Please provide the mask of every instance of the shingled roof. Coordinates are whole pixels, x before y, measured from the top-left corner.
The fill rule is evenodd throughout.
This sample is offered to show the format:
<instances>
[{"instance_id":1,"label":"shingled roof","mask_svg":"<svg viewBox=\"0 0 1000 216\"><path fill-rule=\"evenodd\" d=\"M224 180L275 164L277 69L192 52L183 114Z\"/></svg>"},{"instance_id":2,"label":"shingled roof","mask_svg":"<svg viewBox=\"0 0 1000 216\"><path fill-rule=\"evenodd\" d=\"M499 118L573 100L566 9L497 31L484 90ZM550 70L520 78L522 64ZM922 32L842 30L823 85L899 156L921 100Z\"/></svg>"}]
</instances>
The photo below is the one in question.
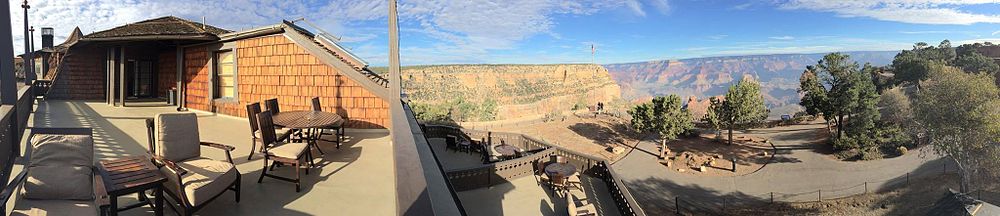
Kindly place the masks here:
<instances>
[{"instance_id":1,"label":"shingled roof","mask_svg":"<svg viewBox=\"0 0 1000 216\"><path fill-rule=\"evenodd\" d=\"M96 41L123 40L152 40L175 39L214 40L218 40L218 35L231 32L231 31L209 25L191 21L172 16L167 16L124 25L110 29L93 33L83 36L83 40Z\"/></svg>"}]
</instances>

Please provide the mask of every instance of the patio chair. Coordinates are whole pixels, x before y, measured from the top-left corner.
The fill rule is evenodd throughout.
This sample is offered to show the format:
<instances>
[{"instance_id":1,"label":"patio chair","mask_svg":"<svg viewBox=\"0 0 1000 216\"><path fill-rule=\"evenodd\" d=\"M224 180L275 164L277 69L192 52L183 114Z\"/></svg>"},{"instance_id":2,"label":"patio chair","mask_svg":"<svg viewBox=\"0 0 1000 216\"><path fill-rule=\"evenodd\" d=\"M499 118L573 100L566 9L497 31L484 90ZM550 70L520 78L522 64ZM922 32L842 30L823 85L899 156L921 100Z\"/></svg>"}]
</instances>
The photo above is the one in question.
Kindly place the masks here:
<instances>
[{"instance_id":1,"label":"patio chair","mask_svg":"<svg viewBox=\"0 0 1000 216\"><path fill-rule=\"evenodd\" d=\"M574 199L574 195L572 195L569 191L565 191L564 195L568 209L569 215L574 216L596 216L597 212L595 206L591 203L587 203L586 198L584 198L578 201Z\"/></svg>"},{"instance_id":2,"label":"patio chair","mask_svg":"<svg viewBox=\"0 0 1000 216\"><path fill-rule=\"evenodd\" d=\"M322 128L318 129L320 137L324 135L335 135L337 139L333 140L322 140L329 142L336 142L338 150L340 147L345 133L344 122L346 122L345 118L339 125L335 125L331 127L327 128ZM312 105L312 111L322 111L321 105L319 97L315 97L311 99ZM334 131L333 133L329 133L325 132L329 129Z\"/></svg>"},{"instance_id":3,"label":"patio chair","mask_svg":"<svg viewBox=\"0 0 1000 216\"><path fill-rule=\"evenodd\" d=\"M567 177L566 180L566 186L569 188L573 189L577 189L581 191L583 190L583 187L579 172L574 174Z\"/></svg>"},{"instance_id":4,"label":"patio chair","mask_svg":"<svg viewBox=\"0 0 1000 216\"><path fill-rule=\"evenodd\" d=\"M280 113L280 110L278 100L277 98L271 98L273 99L269 99L265 100L265 106L267 109L268 112L269 110L272 114L272 115Z\"/></svg>"},{"instance_id":5,"label":"patio chair","mask_svg":"<svg viewBox=\"0 0 1000 216\"><path fill-rule=\"evenodd\" d=\"M155 116L155 120L147 119L148 145L155 163L168 180L163 183L164 191L171 198L181 207L180 211L173 205L168 205L181 215L191 215L228 190L234 191L236 203L240 202L240 183L241 175L232 160L231 153L235 148L228 145L206 142L200 140L197 118L195 113L163 113ZM227 161L221 161L203 157L200 150L203 146L219 149L225 152Z\"/></svg>"},{"instance_id":6,"label":"patio chair","mask_svg":"<svg viewBox=\"0 0 1000 216\"><path fill-rule=\"evenodd\" d=\"M534 174L536 177L539 185L543 184L547 184L551 181L547 175L544 170L547 163L541 160L536 160L533 162L535 166Z\"/></svg>"},{"instance_id":7,"label":"patio chair","mask_svg":"<svg viewBox=\"0 0 1000 216\"><path fill-rule=\"evenodd\" d=\"M252 146L249 153L247 160L251 160L253 155L257 148L256 147L257 143L260 141L261 133L258 126L256 115L261 112L261 108L260 103L256 102L251 104L247 105L247 114L251 131L252 131ZM284 140L290 137L291 133L289 129L282 128L280 129L276 129L276 136L280 142L280 140ZM262 146L259 151L263 153L264 149Z\"/></svg>"},{"instance_id":8,"label":"patio chair","mask_svg":"<svg viewBox=\"0 0 1000 216\"><path fill-rule=\"evenodd\" d=\"M445 138L446 144L446 150L449 149L451 149L457 151L459 149L457 141L457 137L451 135L447 135Z\"/></svg>"},{"instance_id":9,"label":"patio chair","mask_svg":"<svg viewBox=\"0 0 1000 216\"><path fill-rule=\"evenodd\" d=\"M2 190L2 201L6 204L16 191L18 195L14 202L14 206L9 215L21 216L26 215L105 215L110 203L103 182L94 165L94 148L91 128L32 128L27 151L24 156L26 163L25 168ZM4 151L6 155L14 151Z\"/></svg>"},{"instance_id":10,"label":"patio chair","mask_svg":"<svg viewBox=\"0 0 1000 216\"><path fill-rule=\"evenodd\" d=\"M272 115L270 111L264 111L258 115L258 123L262 132L262 141L265 153L264 166L258 181L260 184L265 176L294 183L296 192L300 192L300 184L301 180L300 173L302 162L304 159L309 161L310 167L314 166L308 143L288 143L277 141L274 131ZM290 178L268 174L267 171L274 168L278 163L291 166L295 168L295 178ZM273 161L269 167L268 160ZM307 167L306 175L309 171Z\"/></svg>"}]
</instances>

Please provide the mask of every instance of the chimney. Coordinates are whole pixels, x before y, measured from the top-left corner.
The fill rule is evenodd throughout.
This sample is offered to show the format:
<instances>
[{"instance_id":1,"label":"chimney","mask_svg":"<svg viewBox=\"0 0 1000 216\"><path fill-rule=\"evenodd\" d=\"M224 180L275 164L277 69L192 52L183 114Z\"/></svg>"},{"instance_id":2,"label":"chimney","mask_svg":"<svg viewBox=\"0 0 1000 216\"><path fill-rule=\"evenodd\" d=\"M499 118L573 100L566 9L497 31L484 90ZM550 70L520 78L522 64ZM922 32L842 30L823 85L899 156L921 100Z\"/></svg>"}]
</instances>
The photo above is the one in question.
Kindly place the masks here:
<instances>
[{"instance_id":1,"label":"chimney","mask_svg":"<svg viewBox=\"0 0 1000 216\"><path fill-rule=\"evenodd\" d=\"M51 48L54 46L53 41L53 36L54 38L53 32L53 28L49 27L44 27L41 29L42 47L43 48Z\"/></svg>"}]
</instances>

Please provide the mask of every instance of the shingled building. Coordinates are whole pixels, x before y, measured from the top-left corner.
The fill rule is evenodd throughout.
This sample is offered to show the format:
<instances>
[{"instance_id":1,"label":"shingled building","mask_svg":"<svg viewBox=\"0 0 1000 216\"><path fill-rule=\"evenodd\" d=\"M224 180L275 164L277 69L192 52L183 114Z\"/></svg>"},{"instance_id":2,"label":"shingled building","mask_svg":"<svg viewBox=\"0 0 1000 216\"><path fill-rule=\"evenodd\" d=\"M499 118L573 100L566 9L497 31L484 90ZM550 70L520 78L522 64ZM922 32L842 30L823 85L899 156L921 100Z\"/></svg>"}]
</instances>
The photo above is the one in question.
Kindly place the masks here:
<instances>
[{"instance_id":1,"label":"shingled building","mask_svg":"<svg viewBox=\"0 0 1000 216\"><path fill-rule=\"evenodd\" d=\"M178 107L244 117L246 104L278 97L281 106L293 110L309 109L309 98L320 96L324 110L336 110L339 115L349 117L348 126L356 128L386 128L389 120L387 100L391 94L386 80L369 70L366 63L327 37L315 34L289 21L258 28L236 32L171 16L167 16L133 23L85 35L76 30L64 44L46 50L59 56L50 60L55 71L47 76L54 83L48 93L48 98L79 100L103 100L115 106L128 106L129 102L157 100L165 101L169 90L177 89Z\"/></svg>"}]
</instances>

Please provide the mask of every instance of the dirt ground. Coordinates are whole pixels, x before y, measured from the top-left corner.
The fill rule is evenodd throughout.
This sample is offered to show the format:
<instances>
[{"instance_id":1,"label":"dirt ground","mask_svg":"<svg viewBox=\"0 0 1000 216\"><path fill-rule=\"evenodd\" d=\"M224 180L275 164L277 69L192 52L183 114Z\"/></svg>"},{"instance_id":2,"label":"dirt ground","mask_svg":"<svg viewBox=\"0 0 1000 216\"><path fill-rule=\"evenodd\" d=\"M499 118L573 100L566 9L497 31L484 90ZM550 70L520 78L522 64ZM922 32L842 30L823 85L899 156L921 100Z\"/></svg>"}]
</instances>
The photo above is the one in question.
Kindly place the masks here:
<instances>
[{"instance_id":1,"label":"dirt ground","mask_svg":"<svg viewBox=\"0 0 1000 216\"><path fill-rule=\"evenodd\" d=\"M668 142L667 145L670 151L667 155L668 159L671 163L671 171L694 175L717 176L728 176L749 174L759 169L770 160L770 156L773 152L769 146L766 148L754 148L741 145L733 145L723 144L713 139L714 135L704 135L696 138L684 138ZM705 165L707 170L703 172L695 170L702 165ZM733 172L733 166L732 158L736 158L736 172Z\"/></svg>"},{"instance_id":2,"label":"dirt ground","mask_svg":"<svg viewBox=\"0 0 1000 216\"><path fill-rule=\"evenodd\" d=\"M945 197L949 188L955 189L959 188L959 177L955 175L938 175L914 180L913 185L882 193L875 193L819 202L791 203L787 204L776 204L767 206L741 209L728 209L726 214L737 215L928 215L928 211L932 209L938 201ZM982 200L996 200L998 194L994 193L990 194L982 193ZM976 199L981 194L972 194Z\"/></svg>"},{"instance_id":3,"label":"dirt ground","mask_svg":"<svg viewBox=\"0 0 1000 216\"><path fill-rule=\"evenodd\" d=\"M564 119L531 125L500 128L495 130L525 134L542 139L553 144L591 155L601 157L608 160L615 161L627 154L628 150L639 141L638 136L632 133L628 128L628 122L622 119L606 115L600 115L596 118L588 115L568 115ZM625 150L618 155L608 150L609 147L620 147Z\"/></svg>"},{"instance_id":4,"label":"dirt ground","mask_svg":"<svg viewBox=\"0 0 1000 216\"><path fill-rule=\"evenodd\" d=\"M496 130L525 134L545 140L553 144L614 161L626 155L639 140L637 135L628 128L626 120L608 115L600 115L596 117L588 115L567 115L565 119L526 126L510 127L501 128ZM693 175L726 176L747 174L757 170L768 162L770 155L763 155L764 152L772 153L761 145L758 149L739 145L732 146L714 141L714 135L709 134L696 138L685 138L668 142L668 148L670 152L667 156L672 157L671 170L678 173L678 168L684 169L684 173ZM714 164L708 164L706 172L695 171L696 165L706 164L714 158ZM621 147L624 151L618 155L608 150L609 147ZM737 158L737 172L732 172L732 161L728 158ZM745 139L764 140L760 138L741 135ZM644 152L635 152L658 155L658 152Z\"/></svg>"}]
</instances>

